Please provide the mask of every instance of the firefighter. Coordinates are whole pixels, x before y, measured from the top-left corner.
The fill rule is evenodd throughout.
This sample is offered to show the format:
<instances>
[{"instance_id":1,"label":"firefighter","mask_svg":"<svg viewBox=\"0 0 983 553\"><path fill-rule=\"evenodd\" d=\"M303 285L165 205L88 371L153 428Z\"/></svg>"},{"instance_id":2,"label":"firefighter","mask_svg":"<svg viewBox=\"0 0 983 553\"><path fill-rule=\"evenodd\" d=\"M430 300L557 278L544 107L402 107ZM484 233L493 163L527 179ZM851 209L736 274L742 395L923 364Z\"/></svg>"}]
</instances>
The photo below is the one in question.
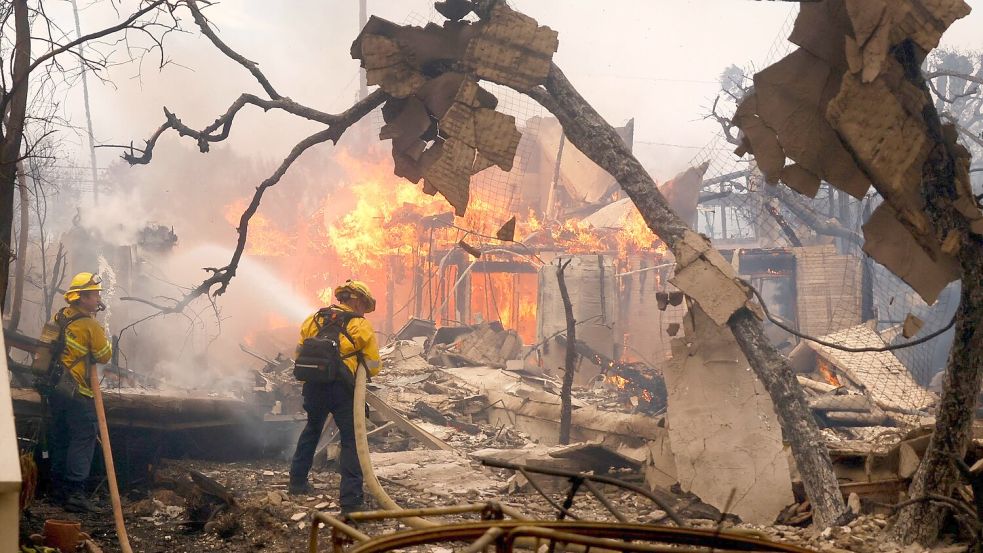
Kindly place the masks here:
<instances>
[{"instance_id":1,"label":"firefighter","mask_svg":"<svg viewBox=\"0 0 983 553\"><path fill-rule=\"evenodd\" d=\"M59 360L64 372L60 382L48 399L52 417L51 447L53 491L56 499L61 501L66 511L102 513L104 509L90 501L84 492L84 484L89 475L97 437L97 418L89 376L97 363L108 363L112 354L112 346L103 328L94 317L96 313L105 308L101 301L101 278L93 273L83 272L74 276L64 297L68 305L54 315L53 322L64 324L64 346Z\"/></svg>"},{"instance_id":2,"label":"firefighter","mask_svg":"<svg viewBox=\"0 0 983 553\"><path fill-rule=\"evenodd\" d=\"M307 423L300 436L291 465L289 490L291 494L309 495L314 491L308 481L308 474L312 465L316 447L328 415L332 414L339 431L341 448L339 457L340 487L340 506L343 513L361 510L363 503L363 479L356 450L353 411L354 377L358 363L371 377L379 373L381 365L378 344L373 327L362 315L375 311L376 301L368 287L360 281L349 280L333 291L338 303L317 312L306 319L302 325L298 356L305 341L317 335L325 323L325 316L342 317L347 335L337 332L339 353L345 370L351 373L351 378L339 379L328 383L305 381L303 387L304 408L307 413Z\"/></svg>"}]
</instances>

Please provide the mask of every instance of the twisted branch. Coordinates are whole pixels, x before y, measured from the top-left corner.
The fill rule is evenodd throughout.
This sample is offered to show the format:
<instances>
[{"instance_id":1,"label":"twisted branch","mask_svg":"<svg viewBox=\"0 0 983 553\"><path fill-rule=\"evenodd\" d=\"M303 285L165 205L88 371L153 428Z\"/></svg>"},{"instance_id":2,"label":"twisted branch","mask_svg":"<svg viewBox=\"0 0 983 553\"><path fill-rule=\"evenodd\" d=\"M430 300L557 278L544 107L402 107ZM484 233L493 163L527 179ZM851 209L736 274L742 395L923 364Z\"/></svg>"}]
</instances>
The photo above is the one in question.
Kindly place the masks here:
<instances>
[{"instance_id":1,"label":"twisted branch","mask_svg":"<svg viewBox=\"0 0 983 553\"><path fill-rule=\"evenodd\" d=\"M266 190L277 184L296 159L312 146L330 141L336 144L346 130L382 103L387 97L381 90L377 90L341 114L329 116L333 122L328 127L309 136L295 145L271 176L264 180L256 189L250 203L242 214L237 229L238 237L236 247L228 264L220 268L208 267L203 269L213 274L170 307L159 306L166 313L181 312L190 302L203 295L219 296L223 294L235 275L246 245L249 221L258 209ZM194 137L201 143L210 136L204 131L195 131L185 126L175 117L171 116L168 122L154 133L153 142L167 128L176 128L180 134ZM130 154L125 154L123 158L132 163L139 163L144 156L148 162L152 155L153 143L148 140L148 147L140 158L135 158ZM175 122L179 123L177 127L171 125Z\"/></svg>"},{"instance_id":2,"label":"twisted branch","mask_svg":"<svg viewBox=\"0 0 983 553\"><path fill-rule=\"evenodd\" d=\"M388 96L379 89L335 116L301 104L279 94L256 64L232 49L219 38L199 9L196 0L184 0L201 32L225 55L248 70L270 96L269 100L247 93L241 94L220 117L199 131L188 126L165 107L165 122L146 140L144 149L138 149L130 145L121 157L132 165L150 163L158 139L169 129L173 129L181 136L188 136L196 141L201 152L208 152L210 143L223 141L229 137L236 116L246 105L254 105L264 110L279 109L300 117L327 125L325 129L312 134L295 145L273 173L257 187L249 204L241 216L236 230L238 236L236 246L231 258L225 266L203 268L212 275L171 305L150 304L164 314L180 312L199 296L215 297L223 294L236 274L247 241L249 222L258 209L266 191L277 184L294 162L311 147L329 141L336 144L346 130L384 102Z\"/></svg>"},{"instance_id":3,"label":"twisted branch","mask_svg":"<svg viewBox=\"0 0 983 553\"><path fill-rule=\"evenodd\" d=\"M233 102L223 115L201 130L195 130L185 124L174 114L164 107L165 121L145 142L145 148L139 149L129 146L129 152L123 153L123 158L132 165L139 164L147 164L152 160L153 150L157 141L163 133L170 129L176 130L180 136L189 136L195 139L201 152L209 152L209 143L222 141L228 138L236 115L245 105L252 105L262 108L264 112L273 109L279 109L297 116L331 126L345 123L345 113L337 115L329 114L322 111L299 104L288 98L281 98L277 100L267 100L245 92ZM385 99L379 99L377 95L383 95L382 91L377 91L353 106L352 110L363 102L371 101L376 102L369 111Z\"/></svg>"},{"instance_id":4,"label":"twisted branch","mask_svg":"<svg viewBox=\"0 0 983 553\"><path fill-rule=\"evenodd\" d=\"M221 51L228 57L240 64L252 74L271 98L277 100L283 98L276 91L264 74L259 70L258 65L235 51L223 42L209 25L207 19L203 16L198 7L196 0L184 0L191 12L195 22L199 27L204 35Z\"/></svg>"}]
</instances>

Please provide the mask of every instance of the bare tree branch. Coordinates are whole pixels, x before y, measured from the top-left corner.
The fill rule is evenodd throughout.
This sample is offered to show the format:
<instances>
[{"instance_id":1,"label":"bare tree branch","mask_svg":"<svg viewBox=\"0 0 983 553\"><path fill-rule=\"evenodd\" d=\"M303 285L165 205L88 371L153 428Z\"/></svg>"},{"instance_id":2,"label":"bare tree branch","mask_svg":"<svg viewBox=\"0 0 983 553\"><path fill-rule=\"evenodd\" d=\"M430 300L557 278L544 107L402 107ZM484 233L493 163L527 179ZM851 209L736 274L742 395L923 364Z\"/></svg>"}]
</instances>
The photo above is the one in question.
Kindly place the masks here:
<instances>
[{"instance_id":1,"label":"bare tree branch","mask_svg":"<svg viewBox=\"0 0 983 553\"><path fill-rule=\"evenodd\" d=\"M928 80L944 77L948 77L957 78L983 85L983 77L947 70L939 70L930 72L924 74L925 79Z\"/></svg>"},{"instance_id":2,"label":"bare tree branch","mask_svg":"<svg viewBox=\"0 0 983 553\"><path fill-rule=\"evenodd\" d=\"M377 90L341 114L329 117L332 122L328 127L309 136L295 145L271 176L266 179L257 187L250 203L241 216L237 230L238 238L235 250L228 264L219 268L204 268L213 274L170 307L156 306L166 313L180 312L195 299L204 295L222 296L235 275L246 245L249 221L258 209L266 190L277 184L296 159L312 146L329 141L336 143L346 130L382 103L388 96L380 90ZM130 154L125 154L124 158L131 163L146 163L151 157L153 144L163 131L169 128L175 128L173 122L181 123L170 113L169 121L156 131L142 157L131 160ZM202 131L195 131L180 124L178 133L194 137L201 142L207 135ZM147 161L140 161L145 157Z\"/></svg>"},{"instance_id":3,"label":"bare tree branch","mask_svg":"<svg viewBox=\"0 0 983 553\"><path fill-rule=\"evenodd\" d=\"M186 125L174 114L165 107L164 111L166 120L149 138L144 149L137 149L130 146L121 146L131 151L122 155L129 164L148 164L152 159L153 149L160 136L169 129L174 129L182 136L189 136L196 139L200 152L209 152L209 143L222 141L228 138L235 117L241 109L247 105L255 105L266 111L273 109L279 109L300 117L325 124L330 126L345 122L346 114L334 115L299 104L288 98L282 98L278 100L265 100L252 94L244 93L230 105L226 112L209 125L198 131ZM385 101L385 94L378 89L360 102L374 103L368 111ZM105 145L102 147L122 147ZM134 155L135 150L141 155ZM352 108L357 108L358 104Z\"/></svg>"},{"instance_id":4,"label":"bare tree branch","mask_svg":"<svg viewBox=\"0 0 983 553\"><path fill-rule=\"evenodd\" d=\"M762 188L767 196L776 198L800 220L818 234L840 238L844 239L859 247L863 247L863 240L860 235L844 227L833 218L823 219L802 202L797 193L793 193L783 186L777 185L764 185Z\"/></svg>"},{"instance_id":5,"label":"bare tree branch","mask_svg":"<svg viewBox=\"0 0 983 553\"><path fill-rule=\"evenodd\" d=\"M740 146L741 144L739 137L734 135L733 130L737 127L732 122L730 118L718 114L717 107L720 98L719 96L715 99L711 109L711 113L707 115L707 118L712 118L718 122L722 129L725 140L733 145Z\"/></svg>"},{"instance_id":6,"label":"bare tree branch","mask_svg":"<svg viewBox=\"0 0 983 553\"><path fill-rule=\"evenodd\" d=\"M944 115L943 118L945 119L955 127L959 133L968 138L979 146L983 148L983 139L981 136L962 125L953 117L949 115Z\"/></svg>"},{"instance_id":7,"label":"bare tree branch","mask_svg":"<svg viewBox=\"0 0 983 553\"><path fill-rule=\"evenodd\" d=\"M256 79L271 98L277 100L283 98L276 91L264 74L260 71L256 63L247 59L224 43L216 34L198 8L196 0L184 0L189 8L196 23L199 27L204 35L221 51L227 56L246 68Z\"/></svg>"},{"instance_id":8,"label":"bare tree branch","mask_svg":"<svg viewBox=\"0 0 983 553\"><path fill-rule=\"evenodd\" d=\"M155 10L163 5L167 5L169 9L174 10L167 0L155 0L136 12L120 23L80 37L56 48L40 56L31 63L23 76L13 81L6 97L0 99L0 114L5 111L8 97L18 88L25 85L31 72L47 61L63 53L68 52L81 44L115 33L132 26L142 16Z\"/></svg>"}]
</instances>

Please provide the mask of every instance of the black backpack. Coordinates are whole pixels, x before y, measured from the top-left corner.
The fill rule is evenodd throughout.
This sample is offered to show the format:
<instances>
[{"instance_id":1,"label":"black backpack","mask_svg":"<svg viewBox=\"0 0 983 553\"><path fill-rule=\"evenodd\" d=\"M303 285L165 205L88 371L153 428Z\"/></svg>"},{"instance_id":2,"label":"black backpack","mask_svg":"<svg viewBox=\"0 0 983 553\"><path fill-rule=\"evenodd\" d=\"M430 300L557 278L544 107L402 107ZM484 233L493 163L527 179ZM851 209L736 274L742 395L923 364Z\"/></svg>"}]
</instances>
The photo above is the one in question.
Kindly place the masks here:
<instances>
[{"instance_id":1,"label":"black backpack","mask_svg":"<svg viewBox=\"0 0 983 553\"><path fill-rule=\"evenodd\" d=\"M328 384L338 381L354 385L353 375L343 361L355 355L361 363L361 352L357 350L343 356L340 351L340 336L344 335L354 346L355 342L347 331L347 325L352 319L362 317L357 314L332 307L327 307L318 311L313 320L318 328L316 336L305 339L301 345L294 366L294 375L299 381Z\"/></svg>"}]
</instances>

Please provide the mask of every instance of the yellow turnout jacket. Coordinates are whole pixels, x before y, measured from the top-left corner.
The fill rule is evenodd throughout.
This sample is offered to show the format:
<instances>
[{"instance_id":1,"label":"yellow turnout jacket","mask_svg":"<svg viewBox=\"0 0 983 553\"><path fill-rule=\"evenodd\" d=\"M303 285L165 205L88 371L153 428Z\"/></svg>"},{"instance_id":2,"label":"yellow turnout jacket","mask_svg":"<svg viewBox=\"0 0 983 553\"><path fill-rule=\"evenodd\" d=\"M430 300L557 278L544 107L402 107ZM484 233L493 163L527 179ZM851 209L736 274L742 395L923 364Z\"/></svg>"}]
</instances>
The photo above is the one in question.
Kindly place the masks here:
<instances>
[{"instance_id":1,"label":"yellow turnout jacket","mask_svg":"<svg viewBox=\"0 0 983 553\"><path fill-rule=\"evenodd\" d=\"M95 363L107 363L112 357L112 345L107 336L104 329L94 317L89 315L73 321L66 327L65 336L65 346L61 356L61 361L64 367L71 371L72 376L78 385L79 394L89 397L93 397L93 392L89 385L90 370ZM71 305L62 309L61 315L69 319L78 315L82 312Z\"/></svg>"}]
</instances>

